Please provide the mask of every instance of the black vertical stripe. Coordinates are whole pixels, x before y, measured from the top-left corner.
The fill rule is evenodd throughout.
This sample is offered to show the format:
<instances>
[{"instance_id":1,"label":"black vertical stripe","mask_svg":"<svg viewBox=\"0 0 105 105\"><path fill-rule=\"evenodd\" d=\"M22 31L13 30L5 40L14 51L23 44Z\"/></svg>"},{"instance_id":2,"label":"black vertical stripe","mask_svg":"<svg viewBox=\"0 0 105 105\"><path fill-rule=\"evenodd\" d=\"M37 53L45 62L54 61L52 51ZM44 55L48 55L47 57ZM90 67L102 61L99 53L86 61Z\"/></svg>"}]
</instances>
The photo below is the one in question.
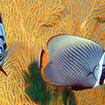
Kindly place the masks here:
<instances>
[{"instance_id":1,"label":"black vertical stripe","mask_svg":"<svg viewBox=\"0 0 105 105\"><path fill-rule=\"evenodd\" d=\"M4 52L7 46L6 43L3 44L4 50Z\"/></svg>"},{"instance_id":2,"label":"black vertical stripe","mask_svg":"<svg viewBox=\"0 0 105 105\"><path fill-rule=\"evenodd\" d=\"M0 23L2 23L2 14L0 12Z\"/></svg>"},{"instance_id":3,"label":"black vertical stripe","mask_svg":"<svg viewBox=\"0 0 105 105\"><path fill-rule=\"evenodd\" d=\"M2 36L0 36L1 39L4 40L4 37Z\"/></svg>"},{"instance_id":4,"label":"black vertical stripe","mask_svg":"<svg viewBox=\"0 0 105 105\"><path fill-rule=\"evenodd\" d=\"M102 75L101 76L99 84L102 85L103 85L105 77Z\"/></svg>"},{"instance_id":5,"label":"black vertical stripe","mask_svg":"<svg viewBox=\"0 0 105 105\"><path fill-rule=\"evenodd\" d=\"M103 85L105 77L105 69L103 69L102 72L99 84L102 85Z\"/></svg>"},{"instance_id":6,"label":"black vertical stripe","mask_svg":"<svg viewBox=\"0 0 105 105\"><path fill-rule=\"evenodd\" d=\"M2 71L7 77L7 73L3 70L1 66L0 67L0 71Z\"/></svg>"},{"instance_id":7,"label":"black vertical stripe","mask_svg":"<svg viewBox=\"0 0 105 105\"><path fill-rule=\"evenodd\" d=\"M4 55L0 60L1 62L4 58Z\"/></svg>"}]
</instances>

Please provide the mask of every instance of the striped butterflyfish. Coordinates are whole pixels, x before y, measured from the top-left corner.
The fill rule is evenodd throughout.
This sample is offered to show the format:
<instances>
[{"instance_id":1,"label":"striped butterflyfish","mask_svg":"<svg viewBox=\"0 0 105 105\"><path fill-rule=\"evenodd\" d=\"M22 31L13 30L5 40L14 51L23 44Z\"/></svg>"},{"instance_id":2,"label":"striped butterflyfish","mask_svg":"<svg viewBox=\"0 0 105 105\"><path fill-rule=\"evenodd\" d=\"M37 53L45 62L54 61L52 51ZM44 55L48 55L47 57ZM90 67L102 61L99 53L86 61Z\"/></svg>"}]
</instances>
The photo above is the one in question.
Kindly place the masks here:
<instances>
[{"instance_id":1,"label":"striped butterflyfish","mask_svg":"<svg viewBox=\"0 0 105 105\"><path fill-rule=\"evenodd\" d=\"M4 62L5 57L8 55L10 56L13 55L16 50L19 49L20 45L19 41L18 43L16 43L7 50L7 46L5 38L5 32L2 18L2 14L0 12L0 71L2 71L7 77L7 73L4 71L2 67Z\"/></svg>"},{"instance_id":2,"label":"striped butterflyfish","mask_svg":"<svg viewBox=\"0 0 105 105\"><path fill-rule=\"evenodd\" d=\"M2 67L4 60L4 59L7 54L6 47L7 47L5 39L5 33L2 19L2 14L0 14L0 71L1 71L7 76L6 72L4 71Z\"/></svg>"},{"instance_id":3,"label":"striped butterflyfish","mask_svg":"<svg viewBox=\"0 0 105 105\"><path fill-rule=\"evenodd\" d=\"M44 81L50 84L57 86L67 86L72 88L70 89L79 90L87 89L91 88L95 88L104 84L105 84L105 52L103 48L98 44L88 39L87 39L80 37L69 35L58 35L49 39L47 46L48 51L44 51L42 48L39 55L39 62L38 60L39 66L40 68L41 66L41 74Z\"/></svg>"}]
</instances>

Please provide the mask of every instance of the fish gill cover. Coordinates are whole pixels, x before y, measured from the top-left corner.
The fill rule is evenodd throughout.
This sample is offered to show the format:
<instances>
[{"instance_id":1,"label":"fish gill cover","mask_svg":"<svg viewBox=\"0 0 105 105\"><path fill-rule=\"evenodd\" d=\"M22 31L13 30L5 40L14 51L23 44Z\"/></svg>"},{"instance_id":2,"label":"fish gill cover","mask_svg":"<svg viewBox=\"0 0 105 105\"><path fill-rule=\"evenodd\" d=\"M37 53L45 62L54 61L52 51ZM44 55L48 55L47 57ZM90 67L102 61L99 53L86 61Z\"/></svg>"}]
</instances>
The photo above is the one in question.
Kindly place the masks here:
<instances>
[{"instance_id":1,"label":"fish gill cover","mask_svg":"<svg viewBox=\"0 0 105 105\"><path fill-rule=\"evenodd\" d=\"M5 28L6 36L7 48L18 42L22 45L15 52L11 52L11 56L7 56L4 63L3 68L9 76L7 77L0 71L0 105L34 105L38 104L45 105L98 105L105 105L105 91L104 86L89 90L77 91L73 91L69 88L54 87L47 84L43 81L40 74L40 70L37 66L37 59L39 51L43 47L46 51L46 43L50 37L59 34L67 34L79 36L87 38L92 40L99 44L105 49L105 0L49 0L0 0L0 12L2 13L3 23Z\"/></svg>"}]
</instances>

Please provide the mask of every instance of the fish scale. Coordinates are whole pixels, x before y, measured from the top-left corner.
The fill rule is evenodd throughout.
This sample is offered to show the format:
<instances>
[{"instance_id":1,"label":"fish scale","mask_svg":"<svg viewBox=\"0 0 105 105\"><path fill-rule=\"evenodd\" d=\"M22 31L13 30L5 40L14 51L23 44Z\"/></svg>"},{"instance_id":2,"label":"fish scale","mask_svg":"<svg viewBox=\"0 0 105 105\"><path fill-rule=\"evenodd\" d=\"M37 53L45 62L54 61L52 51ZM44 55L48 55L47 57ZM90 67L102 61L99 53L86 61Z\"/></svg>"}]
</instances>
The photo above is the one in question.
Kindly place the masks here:
<instances>
[{"instance_id":1,"label":"fish scale","mask_svg":"<svg viewBox=\"0 0 105 105\"><path fill-rule=\"evenodd\" d=\"M70 66L70 64L73 70L74 69L74 71L72 70L71 73L72 71L72 75L76 73L77 69L76 71L77 68L75 67L79 65L76 65L77 63L73 60L74 59L69 56L69 58L72 58L70 59L69 60L68 65ZM66 62L68 58L66 55L65 55L63 56L66 56ZM69 66L68 69L70 72L69 68L70 68ZM73 66L72 67L72 65L73 65ZM79 67L80 67L81 66L79 66Z\"/></svg>"},{"instance_id":2,"label":"fish scale","mask_svg":"<svg viewBox=\"0 0 105 105\"><path fill-rule=\"evenodd\" d=\"M74 59L70 57L68 54L65 54L63 53L65 57L66 57L67 63L69 67L71 64L72 63L73 66L74 66L75 69L77 69L77 67L75 67L76 66L77 66L76 63L79 63L79 66L78 67L81 67L81 64L78 61L77 62L75 61L76 59ZM72 60L68 59L71 58ZM71 60L72 62L70 62ZM68 56L67 55L68 55ZM68 56L69 56L69 57Z\"/></svg>"},{"instance_id":3,"label":"fish scale","mask_svg":"<svg viewBox=\"0 0 105 105\"><path fill-rule=\"evenodd\" d=\"M71 54L71 55L75 57L72 57L73 61L77 62L77 64L78 62L80 66L82 66L79 62L80 59L78 55L77 57L72 51ZM69 53L70 48L69 51L68 49L67 49Z\"/></svg>"},{"instance_id":4,"label":"fish scale","mask_svg":"<svg viewBox=\"0 0 105 105\"><path fill-rule=\"evenodd\" d=\"M80 70L79 68L77 68L77 71L75 67L73 68L74 65L73 65L73 62L75 61L71 60L72 62L69 62L69 64L72 64L72 66L68 68L67 68L67 65L63 65L64 63L62 63L60 64L62 67L61 68L64 68L64 66L66 66L65 68L68 69L68 70L70 73L68 73L69 74L69 77L75 77L76 78L78 77L78 75L76 75L76 71L77 73L81 73L82 72L82 70ZM74 81L72 80L73 78L70 78L71 81ZM66 70L64 69L65 73L66 73ZM69 70L71 68L72 70ZM77 66L77 65L76 65Z\"/></svg>"},{"instance_id":5,"label":"fish scale","mask_svg":"<svg viewBox=\"0 0 105 105\"><path fill-rule=\"evenodd\" d=\"M77 69L79 68L79 69L82 69L81 67L82 67L81 63L79 63L80 62L75 59L75 57L71 57L70 55L69 58L68 57L69 65L70 65L70 63L72 63L72 65L77 67L74 67L75 68L75 73L78 73ZM67 55L65 55L67 57ZM79 65L77 65L78 63ZM82 72L80 71L80 72ZM71 61L71 62L70 62ZM72 62L73 62L73 63Z\"/></svg>"}]
</instances>

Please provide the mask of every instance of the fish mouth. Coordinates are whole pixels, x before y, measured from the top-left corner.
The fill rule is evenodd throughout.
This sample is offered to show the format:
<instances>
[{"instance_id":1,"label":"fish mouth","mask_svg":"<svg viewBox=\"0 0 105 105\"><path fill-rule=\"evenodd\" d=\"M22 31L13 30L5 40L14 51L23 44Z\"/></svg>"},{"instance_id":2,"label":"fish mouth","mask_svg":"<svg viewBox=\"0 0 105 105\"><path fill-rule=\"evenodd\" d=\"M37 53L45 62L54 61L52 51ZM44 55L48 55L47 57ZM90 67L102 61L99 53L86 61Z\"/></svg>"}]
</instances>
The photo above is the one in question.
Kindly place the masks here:
<instances>
[{"instance_id":1,"label":"fish mouth","mask_svg":"<svg viewBox=\"0 0 105 105\"><path fill-rule=\"evenodd\" d=\"M0 65L0 69L7 77L7 73L3 70L1 66Z\"/></svg>"}]
</instances>

